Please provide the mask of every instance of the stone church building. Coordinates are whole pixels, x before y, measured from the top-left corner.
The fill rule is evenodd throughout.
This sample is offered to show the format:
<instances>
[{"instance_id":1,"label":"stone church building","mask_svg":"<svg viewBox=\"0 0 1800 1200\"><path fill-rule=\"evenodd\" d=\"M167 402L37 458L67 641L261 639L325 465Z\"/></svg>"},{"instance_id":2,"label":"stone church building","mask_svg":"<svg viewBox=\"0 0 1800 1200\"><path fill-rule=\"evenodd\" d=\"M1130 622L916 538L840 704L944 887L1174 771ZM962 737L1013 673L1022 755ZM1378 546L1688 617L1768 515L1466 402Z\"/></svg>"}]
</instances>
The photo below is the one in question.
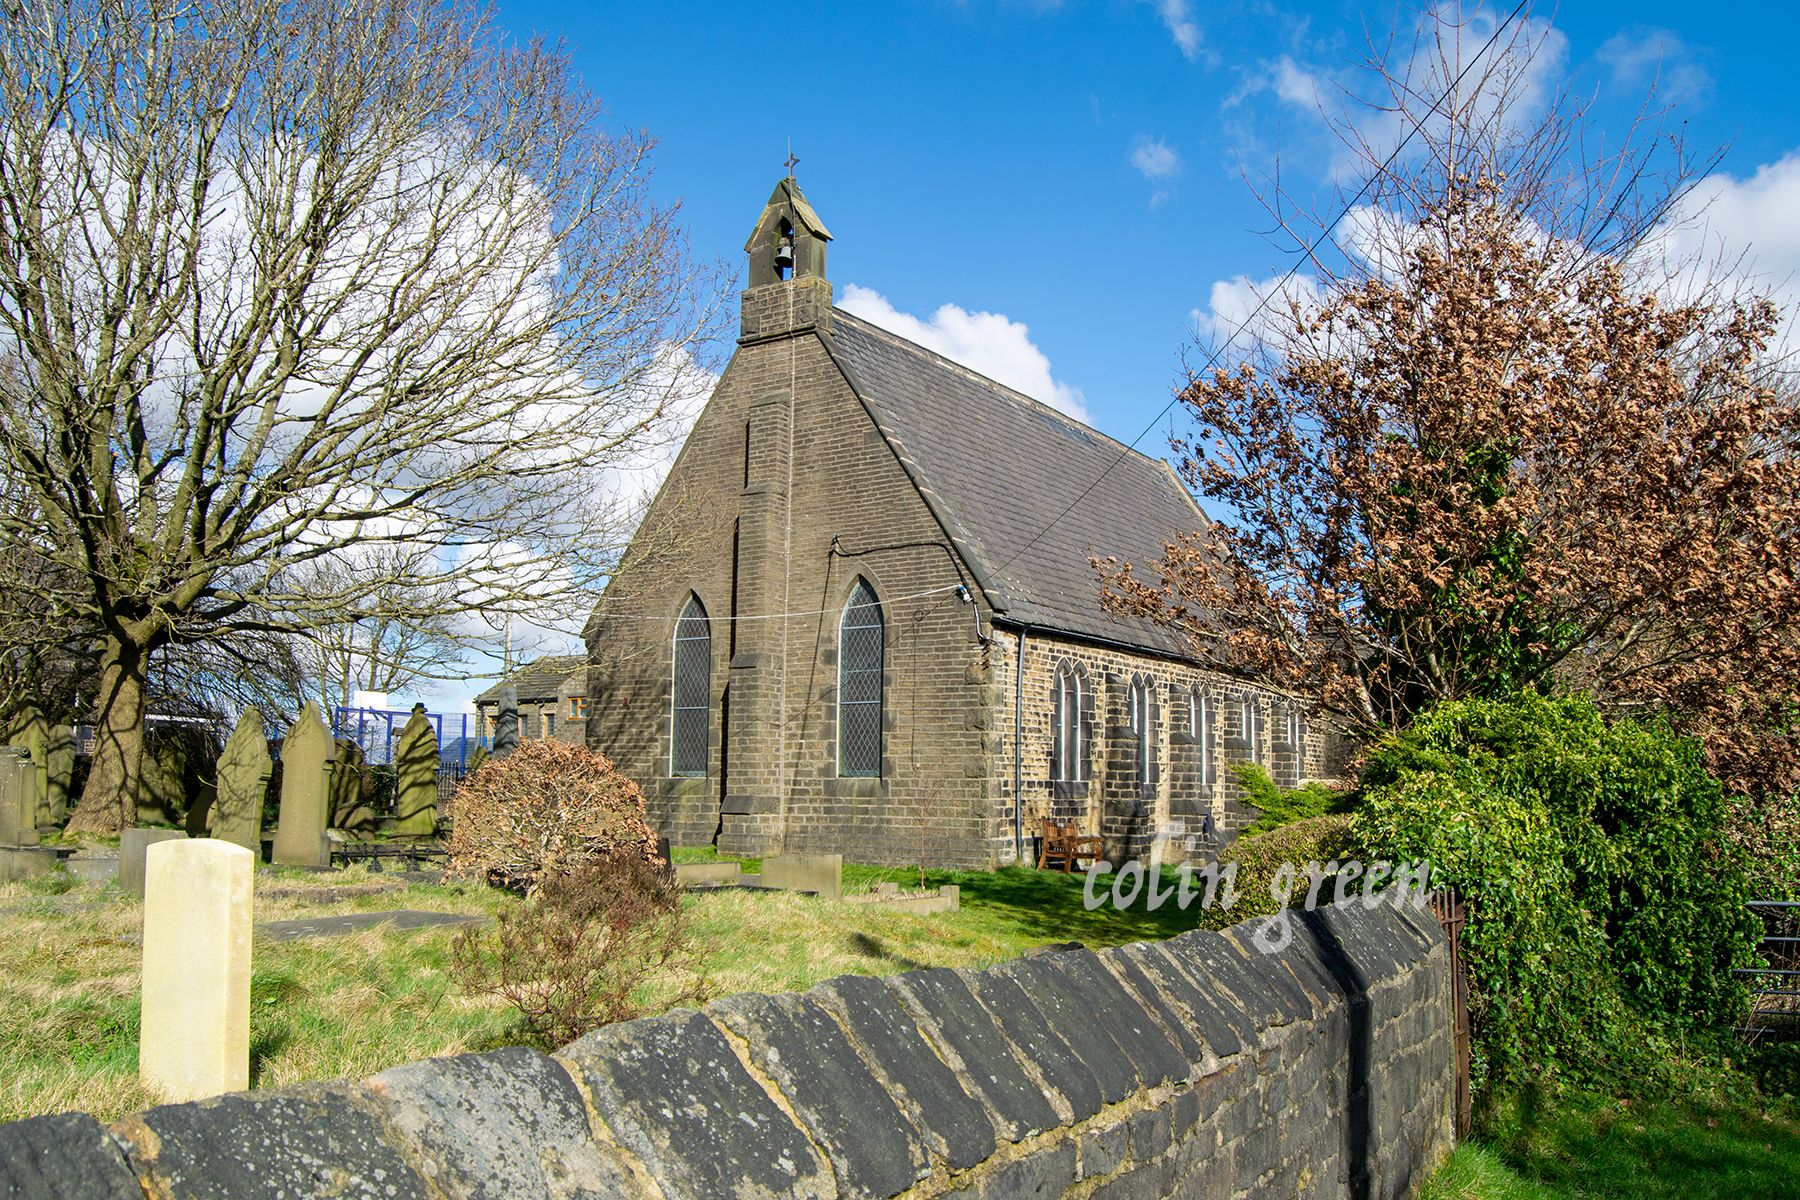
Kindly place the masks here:
<instances>
[{"instance_id":1,"label":"stone church building","mask_svg":"<svg viewBox=\"0 0 1800 1200\"><path fill-rule=\"evenodd\" d=\"M1326 736L1289 697L1196 660L1168 630L1103 611L1093 555L1150 565L1174 535L1206 521L1167 463L1139 453L1043 404L834 307L825 261L830 235L791 177L778 183L750 238L738 347L590 622L587 738L643 787L653 823L677 845L715 845L725 853L840 852L850 861L987 867L1030 855L1043 818L1072 819L1102 837L1114 861L1160 846L1172 862L1201 827L1229 827L1230 761L1256 759L1284 786L1325 773Z\"/></svg>"}]
</instances>

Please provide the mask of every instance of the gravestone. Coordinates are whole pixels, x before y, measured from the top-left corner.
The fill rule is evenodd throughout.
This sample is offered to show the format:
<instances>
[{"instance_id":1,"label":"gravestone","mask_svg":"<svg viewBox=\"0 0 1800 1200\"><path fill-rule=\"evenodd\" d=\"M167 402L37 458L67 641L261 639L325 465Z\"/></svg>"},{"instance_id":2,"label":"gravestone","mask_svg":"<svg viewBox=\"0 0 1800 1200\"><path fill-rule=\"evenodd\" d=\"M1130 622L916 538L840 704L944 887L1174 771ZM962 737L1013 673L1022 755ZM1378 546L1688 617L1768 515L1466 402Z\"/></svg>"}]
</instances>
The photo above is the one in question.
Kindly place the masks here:
<instances>
[{"instance_id":1,"label":"gravestone","mask_svg":"<svg viewBox=\"0 0 1800 1200\"><path fill-rule=\"evenodd\" d=\"M824 898L841 899L842 855L835 854L788 854L764 857L760 882L765 887L814 892Z\"/></svg>"},{"instance_id":2,"label":"gravestone","mask_svg":"<svg viewBox=\"0 0 1800 1200\"><path fill-rule=\"evenodd\" d=\"M371 799L369 782L364 769L366 757L360 744L350 739L336 739L334 758L330 768L330 809L329 828L341 831L354 840L372 840L376 831L376 820Z\"/></svg>"},{"instance_id":3,"label":"gravestone","mask_svg":"<svg viewBox=\"0 0 1800 1200\"><path fill-rule=\"evenodd\" d=\"M501 688L497 701L497 713L491 758L496 759L504 758L517 748L520 738L519 718L516 691L511 685Z\"/></svg>"},{"instance_id":4,"label":"gravestone","mask_svg":"<svg viewBox=\"0 0 1800 1200\"><path fill-rule=\"evenodd\" d=\"M39 823L58 826L64 823L70 808L77 755L77 747L74 729L65 723L50 726L47 759L47 795L50 820Z\"/></svg>"},{"instance_id":5,"label":"gravestone","mask_svg":"<svg viewBox=\"0 0 1800 1200\"><path fill-rule=\"evenodd\" d=\"M0 844L9 846L36 845L39 841L36 822L36 771L27 748L20 746L0 747Z\"/></svg>"},{"instance_id":6,"label":"gravestone","mask_svg":"<svg viewBox=\"0 0 1800 1200\"><path fill-rule=\"evenodd\" d=\"M330 865L325 836L329 811L330 768L334 757L332 740L315 701L308 701L282 743L282 771L279 821L274 840L273 861L281 865L322 867Z\"/></svg>"},{"instance_id":7,"label":"gravestone","mask_svg":"<svg viewBox=\"0 0 1800 1200\"><path fill-rule=\"evenodd\" d=\"M217 795L212 809L211 836L246 848L256 855L260 855L262 813L272 767L263 720L259 710L251 708L246 710L227 742L217 767Z\"/></svg>"},{"instance_id":8,"label":"gravestone","mask_svg":"<svg viewBox=\"0 0 1800 1200\"><path fill-rule=\"evenodd\" d=\"M251 969L252 873L255 856L243 846L212 838L162 842L149 848L146 868L139 1045L140 1083L169 1101L182 1102L247 1089L249 1081L249 1008Z\"/></svg>"},{"instance_id":9,"label":"gravestone","mask_svg":"<svg viewBox=\"0 0 1800 1200\"><path fill-rule=\"evenodd\" d=\"M117 879L120 888L129 894L141 896L145 894L147 852L150 846L165 841L188 837L186 831L162 828L132 827L121 831Z\"/></svg>"},{"instance_id":10,"label":"gravestone","mask_svg":"<svg viewBox=\"0 0 1800 1200\"><path fill-rule=\"evenodd\" d=\"M394 757L397 781L395 834L428 838L436 832L437 781L440 751L435 730L422 705L415 705L399 737Z\"/></svg>"},{"instance_id":11,"label":"gravestone","mask_svg":"<svg viewBox=\"0 0 1800 1200\"><path fill-rule=\"evenodd\" d=\"M13 739L14 745L25 749L29 752L32 768L26 785L29 792L22 802L29 805L27 823L33 827L54 825L51 812L49 759L50 739L48 722L40 715L32 715L18 730Z\"/></svg>"}]
</instances>

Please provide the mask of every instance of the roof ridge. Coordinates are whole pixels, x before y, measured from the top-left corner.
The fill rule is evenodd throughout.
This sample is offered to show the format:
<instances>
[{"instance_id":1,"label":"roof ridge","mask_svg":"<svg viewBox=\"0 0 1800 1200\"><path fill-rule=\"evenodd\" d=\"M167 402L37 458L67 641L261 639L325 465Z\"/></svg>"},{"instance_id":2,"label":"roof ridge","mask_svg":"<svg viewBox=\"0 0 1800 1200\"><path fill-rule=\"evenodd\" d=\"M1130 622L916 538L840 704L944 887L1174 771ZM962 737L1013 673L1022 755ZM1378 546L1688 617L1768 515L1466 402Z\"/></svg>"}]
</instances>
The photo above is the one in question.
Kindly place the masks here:
<instances>
[{"instance_id":1,"label":"roof ridge","mask_svg":"<svg viewBox=\"0 0 1800 1200\"><path fill-rule=\"evenodd\" d=\"M1119 449L1136 456L1153 467L1166 464L1166 460L1154 457L1086 422L1074 417L1051 405L945 355L834 304L833 315L848 317L853 323L914 352L946 365L1049 414L1059 420L1065 421L1112 444Z\"/></svg>"}]
</instances>

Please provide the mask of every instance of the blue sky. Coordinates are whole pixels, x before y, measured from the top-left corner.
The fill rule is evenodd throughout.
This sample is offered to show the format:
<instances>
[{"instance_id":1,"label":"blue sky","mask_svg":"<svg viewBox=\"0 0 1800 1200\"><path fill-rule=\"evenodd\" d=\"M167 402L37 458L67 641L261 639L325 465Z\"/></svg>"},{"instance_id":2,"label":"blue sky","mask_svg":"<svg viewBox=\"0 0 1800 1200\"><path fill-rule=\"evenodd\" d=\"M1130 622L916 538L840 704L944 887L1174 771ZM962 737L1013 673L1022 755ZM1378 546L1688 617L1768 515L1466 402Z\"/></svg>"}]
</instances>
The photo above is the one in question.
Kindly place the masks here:
<instances>
[{"instance_id":1,"label":"blue sky","mask_svg":"<svg viewBox=\"0 0 1800 1200\"><path fill-rule=\"evenodd\" d=\"M1182 0L751 5L686 3L563 5L501 0L497 18L508 31L560 40L616 127L644 127L657 138L655 191L681 203L695 250L742 271L741 247L793 143L799 181L834 234L829 270L840 302L1074 412L1122 440L1135 438L1168 402L1196 324L1232 298L1232 281L1275 278L1294 261L1262 232L1270 223L1253 190L1279 161L1286 189L1330 211L1337 149L1317 111L1369 82L1357 69L1373 38L1397 31L1408 46L1418 9L1341 3L1212 5ZM1617 137L1651 88L1696 149L1725 151L1708 188L1710 235L1741 251L1784 296L1800 276L1800 119L1791 100L1798 17L1784 5L1642 3L1534 9L1543 47L1533 67L1545 86L1563 83L1592 100L1595 132ZM1166 450L1165 423L1138 444L1151 454Z\"/></svg>"}]
</instances>

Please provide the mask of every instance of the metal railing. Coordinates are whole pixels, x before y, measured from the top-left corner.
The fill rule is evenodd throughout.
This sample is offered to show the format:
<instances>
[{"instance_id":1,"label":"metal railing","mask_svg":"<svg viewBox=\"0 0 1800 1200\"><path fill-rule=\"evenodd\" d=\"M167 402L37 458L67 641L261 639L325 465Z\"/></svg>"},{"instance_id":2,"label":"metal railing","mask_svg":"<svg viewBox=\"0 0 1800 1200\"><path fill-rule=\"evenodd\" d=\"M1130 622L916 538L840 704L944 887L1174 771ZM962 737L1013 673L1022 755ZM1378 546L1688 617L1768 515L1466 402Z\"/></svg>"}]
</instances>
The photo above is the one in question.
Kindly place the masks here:
<instances>
[{"instance_id":1,"label":"metal railing","mask_svg":"<svg viewBox=\"0 0 1800 1200\"><path fill-rule=\"evenodd\" d=\"M1748 907L1763 923L1763 936L1758 946L1765 965L1734 970L1751 990L1751 1004L1744 1024L1733 1030L1746 1041L1800 1039L1800 901L1751 900Z\"/></svg>"}]
</instances>

